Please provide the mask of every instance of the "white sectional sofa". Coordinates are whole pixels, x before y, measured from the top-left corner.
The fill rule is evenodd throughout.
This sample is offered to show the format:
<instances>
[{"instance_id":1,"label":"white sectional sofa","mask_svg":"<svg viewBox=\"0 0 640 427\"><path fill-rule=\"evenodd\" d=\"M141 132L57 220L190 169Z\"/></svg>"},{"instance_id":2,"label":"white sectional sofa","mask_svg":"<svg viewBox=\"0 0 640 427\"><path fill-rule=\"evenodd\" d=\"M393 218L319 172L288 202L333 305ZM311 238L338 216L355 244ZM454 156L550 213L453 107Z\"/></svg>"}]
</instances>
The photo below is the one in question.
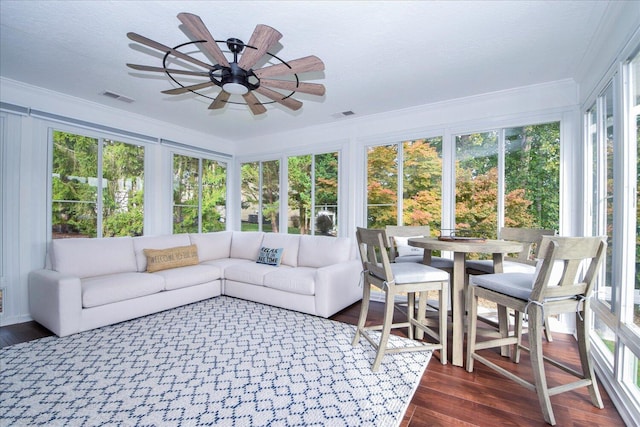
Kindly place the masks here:
<instances>
[{"instance_id":1,"label":"white sectional sofa","mask_svg":"<svg viewBox=\"0 0 640 427\"><path fill-rule=\"evenodd\" d=\"M92 239L59 239L52 242L46 267L29 273L29 293L30 311L33 319L60 337L123 321L223 294L324 317L329 316L361 299L363 291L359 285L361 265L356 256L356 244L349 238L254 232L223 231L210 233ZM191 252L190 265L149 272L147 262L150 251L169 248ZM261 247L283 249L279 267L256 262Z\"/></svg>"}]
</instances>

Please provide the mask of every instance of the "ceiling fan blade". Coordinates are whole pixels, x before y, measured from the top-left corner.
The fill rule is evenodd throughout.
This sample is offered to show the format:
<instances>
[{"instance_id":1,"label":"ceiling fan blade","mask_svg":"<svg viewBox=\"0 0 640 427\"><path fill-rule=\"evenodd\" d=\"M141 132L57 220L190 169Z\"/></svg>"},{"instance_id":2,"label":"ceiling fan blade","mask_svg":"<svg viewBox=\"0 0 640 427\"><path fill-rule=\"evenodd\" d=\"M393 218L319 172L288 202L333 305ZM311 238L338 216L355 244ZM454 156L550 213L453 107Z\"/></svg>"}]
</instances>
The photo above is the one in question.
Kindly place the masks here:
<instances>
[{"instance_id":1,"label":"ceiling fan blade","mask_svg":"<svg viewBox=\"0 0 640 427\"><path fill-rule=\"evenodd\" d=\"M255 115L261 114L267 111L263 104L259 102L259 101L256 97L252 92L249 92L245 94L244 93L243 97L251 111Z\"/></svg>"},{"instance_id":2,"label":"ceiling fan blade","mask_svg":"<svg viewBox=\"0 0 640 427\"><path fill-rule=\"evenodd\" d=\"M304 93L321 96L325 95L325 89L324 85L320 84L299 82L268 79L262 79L259 83L263 86L273 87L275 88Z\"/></svg>"},{"instance_id":3,"label":"ceiling fan blade","mask_svg":"<svg viewBox=\"0 0 640 427\"><path fill-rule=\"evenodd\" d=\"M173 95L178 94L180 94L212 86L215 84L213 82L209 81L210 82L206 82L189 86L182 87L161 91L161 93Z\"/></svg>"},{"instance_id":4,"label":"ceiling fan blade","mask_svg":"<svg viewBox=\"0 0 640 427\"><path fill-rule=\"evenodd\" d=\"M213 69L213 66L205 63L174 49L135 33L130 32L127 33L127 37L132 40L163 52L168 52L176 57L186 61L210 70Z\"/></svg>"},{"instance_id":5,"label":"ceiling fan blade","mask_svg":"<svg viewBox=\"0 0 640 427\"><path fill-rule=\"evenodd\" d=\"M178 18L196 38L205 40L207 42L202 45L202 48L212 56L218 64L227 67L231 66L213 37L199 16L189 13L179 13L177 16Z\"/></svg>"},{"instance_id":6,"label":"ceiling fan blade","mask_svg":"<svg viewBox=\"0 0 640 427\"><path fill-rule=\"evenodd\" d=\"M246 46L243 53L237 65L244 70L248 70L253 67L262 56L264 56L268 49L276 43L283 36L278 31L266 25L258 24L255 29L247 45L257 48L255 49Z\"/></svg>"},{"instance_id":7,"label":"ceiling fan blade","mask_svg":"<svg viewBox=\"0 0 640 427\"><path fill-rule=\"evenodd\" d=\"M198 76L207 76L210 74L205 71L195 71L172 69L134 64L129 64L128 62L127 66L135 70L143 71L166 72L174 74L182 74Z\"/></svg>"},{"instance_id":8,"label":"ceiling fan blade","mask_svg":"<svg viewBox=\"0 0 640 427\"><path fill-rule=\"evenodd\" d=\"M213 102L209 105L208 109L219 109L223 108L226 104L226 100L227 101L231 95L223 90L218 95Z\"/></svg>"},{"instance_id":9,"label":"ceiling fan blade","mask_svg":"<svg viewBox=\"0 0 640 427\"><path fill-rule=\"evenodd\" d=\"M290 61L286 64L279 64L266 67L253 71L258 78L277 76L287 74L295 74L314 71L320 71L324 70L324 63L317 57L313 55Z\"/></svg>"},{"instance_id":10,"label":"ceiling fan blade","mask_svg":"<svg viewBox=\"0 0 640 427\"><path fill-rule=\"evenodd\" d=\"M297 110L302 107L303 103L299 101L292 98L286 98L281 94L277 92L262 86L259 86L255 91L293 110Z\"/></svg>"}]
</instances>

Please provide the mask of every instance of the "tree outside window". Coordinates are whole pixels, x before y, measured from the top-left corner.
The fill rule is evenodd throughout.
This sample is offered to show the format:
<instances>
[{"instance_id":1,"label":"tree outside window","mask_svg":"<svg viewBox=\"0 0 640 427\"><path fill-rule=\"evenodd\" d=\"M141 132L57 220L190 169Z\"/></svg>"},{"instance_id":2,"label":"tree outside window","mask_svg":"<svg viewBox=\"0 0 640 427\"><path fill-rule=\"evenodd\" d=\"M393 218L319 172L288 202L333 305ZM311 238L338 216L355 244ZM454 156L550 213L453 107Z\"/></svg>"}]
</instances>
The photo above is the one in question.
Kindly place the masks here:
<instances>
[{"instance_id":1,"label":"tree outside window","mask_svg":"<svg viewBox=\"0 0 640 427\"><path fill-rule=\"evenodd\" d=\"M299 234L312 234L333 236L337 235L338 225L337 221L338 215L338 180L339 152L288 157L289 208L289 232Z\"/></svg>"},{"instance_id":2,"label":"tree outside window","mask_svg":"<svg viewBox=\"0 0 640 427\"><path fill-rule=\"evenodd\" d=\"M173 233L193 233L225 230L226 212L226 185L227 167L226 163L214 160L174 154L173 159Z\"/></svg>"},{"instance_id":3,"label":"tree outside window","mask_svg":"<svg viewBox=\"0 0 640 427\"><path fill-rule=\"evenodd\" d=\"M144 198L144 147L106 139L91 137L58 131L53 131L52 206L52 238L132 236L143 235Z\"/></svg>"}]
</instances>

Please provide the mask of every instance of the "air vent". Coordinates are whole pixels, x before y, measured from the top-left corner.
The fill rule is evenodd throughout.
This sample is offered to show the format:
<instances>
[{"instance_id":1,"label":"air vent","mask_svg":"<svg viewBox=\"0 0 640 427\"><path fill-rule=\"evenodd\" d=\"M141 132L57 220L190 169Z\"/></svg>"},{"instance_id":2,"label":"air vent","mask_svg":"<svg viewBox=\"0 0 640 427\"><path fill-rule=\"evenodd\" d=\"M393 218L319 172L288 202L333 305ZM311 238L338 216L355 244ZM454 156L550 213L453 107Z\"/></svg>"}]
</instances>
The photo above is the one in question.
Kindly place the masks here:
<instances>
[{"instance_id":1,"label":"air vent","mask_svg":"<svg viewBox=\"0 0 640 427\"><path fill-rule=\"evenodd\" d=\"M114 92L109 91L105 91L101 94L103 95L113 99L115 99L128 103L133 103L134 99L118 94Z\"/></svg>"},{"instance_id":2,"label":"air vent","mask_svg":"<svg viewBox=\"0 0 640 427\"><path fill-rule=\"evenodd\" d=\"M332 114L331 117L336 118L340 118L347 117L355 115L355 114L353 111L349 110L347 111L345 111L337 113Z\"/></svg>"}]
</instances>

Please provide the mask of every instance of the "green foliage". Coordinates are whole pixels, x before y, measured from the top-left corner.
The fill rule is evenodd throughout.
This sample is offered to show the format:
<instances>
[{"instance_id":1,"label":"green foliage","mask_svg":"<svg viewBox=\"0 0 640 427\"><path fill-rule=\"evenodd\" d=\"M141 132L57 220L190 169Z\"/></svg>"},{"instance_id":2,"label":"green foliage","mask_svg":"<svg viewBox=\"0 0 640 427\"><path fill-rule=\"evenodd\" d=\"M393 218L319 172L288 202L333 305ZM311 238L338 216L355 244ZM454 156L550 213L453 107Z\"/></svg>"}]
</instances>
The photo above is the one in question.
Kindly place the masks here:
<instances>
[{"instance_id":1,"label":"green foliage","mask_svg":"<svg viewBox=\"0 0 640 427\"><path fill-rule=\"evenodd\" d=\"M53 133L52 225L55 238L80 235L89 237L104 236L140 235L143 231L143 209L144 151L143 147L107 140L99 148L99 139L58 131ZM102 147L102 176L98 177L98 151ZM102 192L101 211L98 210L98 190L100 186ZM102 231L98 234L97 225L100 216L103 226Z\"/></svg>"},{"instance_id":2,"label":"green foliage","mask_svg":"<svg viewBox=\"0 0 640 427\"><path fill-rule=\"evenodd\" d=\"M557 229L559 220L559 122L508 129L505 144L505 225L513 227L536 227ZM456 141L456 228L467 228L488 237L497 237L498 199L498 131L457 136ZM402 223L406 225L429 225L436 233L440 226L442 198L441 193L442 179L441 138L402 142L403 204ZM397 223L398 144L369 148L367 163L367 226L377 228Z\"/></svg>"},{"instance_id":3,"label":"green foliage","mask_svg":"<svg viewBox=\"0 0 640 427\"><path fill-rule=\"evenodd\" d=\"M196 233L200 231L205 232L224 230L225 228L223 215L226 211L226 164L212 160L175 154L173 171L174 177L174 233ZM202 227L198 226L202 220Z\"/></svg>"}]
</instances>

